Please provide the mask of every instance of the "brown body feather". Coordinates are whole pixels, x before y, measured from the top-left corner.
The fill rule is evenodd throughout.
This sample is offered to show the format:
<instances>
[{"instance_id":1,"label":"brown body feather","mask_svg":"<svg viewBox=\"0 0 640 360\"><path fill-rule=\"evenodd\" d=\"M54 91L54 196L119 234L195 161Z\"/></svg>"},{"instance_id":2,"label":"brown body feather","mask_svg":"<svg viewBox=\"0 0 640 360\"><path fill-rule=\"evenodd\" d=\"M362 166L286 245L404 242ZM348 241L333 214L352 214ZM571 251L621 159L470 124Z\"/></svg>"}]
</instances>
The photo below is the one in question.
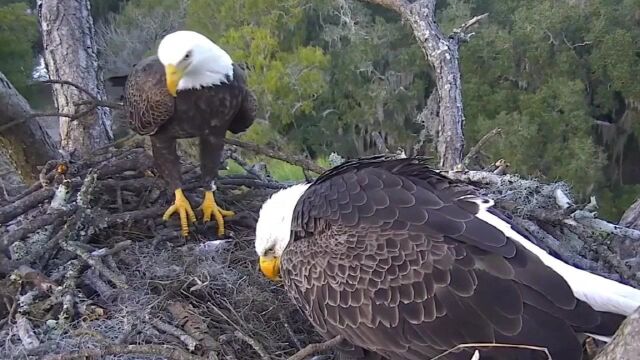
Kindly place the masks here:
<instances>
[{"instance_id":1,"label":"brown body feather","mask_svg":"<svg viewBox=\"0 0 640 360\"><path fill-rule=\"evenodd\" d=\"M236 134L246 130L253 124L256 114L257 102L255 96L247 86L244 72L240 66L234 64L234 77L227 83L196 89L180 90L175 98L167 91L164 67L154 55L137 63L126 81L124 92L124 103L127 110L130 127L140 135L150 135L155 164L160 174L167 182L172 191L181 186L181 174L176 147L176 139L199 137L200 141L200 154L203 185L208 185L216 176L220 165L226 130Z\"/></svg>"},{"instance_id":2,"label":"brown body feather","mask_svg":"<svg viewBox=\"0 0 640 360\"><path fill-rule=\"evenodd\" d=\"M478 205L462 197L477 194L472 187L451 180L431 170L416 159L383 160L372 159L346 163L324 174L309 187L297 203L292 226L294 236L281 257L281 272L285 287L319 332L329 339L340 334L354 347L351 358L417 360L433 358L462 343L497 343L541 346L548 348L554 359L578 360L582 353L578 333L591 331L610 336L625 317L596 311L575 297L565 280L526 249L489 224L477 219ZM481 359L546 359L544 353L519 349L481 349ZM473 349L444 355L441 359L471 359Z\"/></svg>"}]
</instances>

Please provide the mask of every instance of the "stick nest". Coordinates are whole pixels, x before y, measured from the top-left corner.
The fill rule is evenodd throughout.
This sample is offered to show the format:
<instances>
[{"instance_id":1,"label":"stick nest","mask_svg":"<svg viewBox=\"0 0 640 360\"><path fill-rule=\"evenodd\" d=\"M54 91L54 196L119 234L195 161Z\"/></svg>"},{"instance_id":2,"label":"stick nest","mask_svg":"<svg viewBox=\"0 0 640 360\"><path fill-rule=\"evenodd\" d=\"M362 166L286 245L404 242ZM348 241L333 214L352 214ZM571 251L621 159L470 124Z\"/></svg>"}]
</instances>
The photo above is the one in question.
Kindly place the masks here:
<instances>
[{"instance_id":1,"label":"stick nest","mask_svg":"<svg viewBox=\"0 0 640 360\"><path fill-rule=\"evenodd\" d=\"M229 238L215 239L215 222L193 228L189 240L180 236L177 216L166 224L160 217L174 199L153 171L151 155L142 146L124 149L107 149L79 162L51 162L42 169L40 182L0 204L0 317L0 359L86 359L287 359L307 345L320 341L319 336L291 302L281 286L265 279L258 270L253 238L259 207L275 191L285 186L250 168L243 176L220 176L216 198L221 206L236 211L236 216L226 221ZM549 184L483 171L458 171L445 174L476 186L495 200L497 205L513 217L514 221L539 240L538 245L571 264L616 280L638 285L638 272L621 259L616 249L616 242L640 239L639 231L611 224L595 217L594 204L575 205L570 198L568 185L561 183ZM198 168L193 164L182 164L184 188L193 205L202 201Z\"/></svg>"},{"instance_id":2,"label":"stick nest","mask_svg":"<svg viewBox=\"0 0 640 360\"><path fill-rule=\"evenodd\" d=\"M283 185L260 180L253 176L221 177L218 181L217 199L221 206L235 210L236 216L228 220L226 226L229 236L223 239L215 239L215 222L192 229L192 236L186 240L180 236L177 215L166 225L160 217L172 200L162 181L151 173L152 158L141 148L98 153L90 162L48 164L43 171L42 184L36 184L0 208L2 257L0 269L4 277L0 286L0 315L4 342L0 343L0 359L33 358L63 359L87 356L109 359L172 358L251 359L262 358L267 354L273 358L287 358L307 343L317 341L318 337L306 320L289 301L284 289L263 277L258 270L253 237L258 210L268 196ZM183 165L186 192L193 205L201 202L202 192L198 185L199 174L195 165Z\"/></svg>"}]
</instances>

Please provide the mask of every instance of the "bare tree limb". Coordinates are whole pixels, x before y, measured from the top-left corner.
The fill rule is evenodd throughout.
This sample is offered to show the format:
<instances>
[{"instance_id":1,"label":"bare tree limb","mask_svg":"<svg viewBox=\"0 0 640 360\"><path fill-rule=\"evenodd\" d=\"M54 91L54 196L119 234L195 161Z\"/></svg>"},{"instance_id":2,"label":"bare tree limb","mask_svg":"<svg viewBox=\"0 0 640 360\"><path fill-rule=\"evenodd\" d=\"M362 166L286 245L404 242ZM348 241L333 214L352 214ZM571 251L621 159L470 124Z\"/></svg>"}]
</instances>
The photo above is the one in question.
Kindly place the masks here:
<instances>
[{"instance_id":1,"label":"bare tree limb","mask_svg":"<svg viewBox=\"0 0 640 360\"><path fill-rule=\"evenodd\" d=\"M319 174L320 174L327 170L311 161L300 156L288 155L272 150L263 146L244 142L236 139L226 138L225 141L228 144L240 147L249 151L263 155L289 163Z\"/></svg>"},{"instance_id":2,"label":"bare tree limb","mask_svg":"<svg viewBox=\"0 0 640 360\"><path fill-rule=\"evenodd\" d=\"M488 12L481 15L476 16L462 24L462 25L454 29L451 36L456 36L460 38L460 39L464 41L468 41L469 37L474 33L467 33L468 30L482 20L489 16Z\"/></svg>"},{"instance_id":3,"label":"bare tree limb","mask_svg":"<svg viewBox=\"0 0 640 360\"><path fill-rule=\"evenodd\" d=\"M498 128L495 128L486 134L478 141L476 145L474 145L462 161L466 168L470 163L479 153L482 148L494 137L502 133L502 129Z\"/></svg>"}]
</instances>

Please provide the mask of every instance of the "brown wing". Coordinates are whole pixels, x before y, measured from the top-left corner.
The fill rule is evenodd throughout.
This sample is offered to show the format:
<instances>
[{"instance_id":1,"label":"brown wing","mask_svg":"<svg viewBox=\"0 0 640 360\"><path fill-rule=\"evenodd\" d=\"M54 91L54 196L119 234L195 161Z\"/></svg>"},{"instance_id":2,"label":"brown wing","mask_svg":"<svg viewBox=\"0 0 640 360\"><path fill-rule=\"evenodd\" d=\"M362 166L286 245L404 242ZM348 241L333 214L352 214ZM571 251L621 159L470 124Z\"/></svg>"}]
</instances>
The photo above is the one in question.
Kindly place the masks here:
<instances>
[{"instance_id":1,"label":"brown wing","mask_svg":"<svg viewBox=\"0 0 640 360\"><path fill-rule=\"evenodd\" d=\"M128 117L130 126L134 131L141 135L152 135L174 114L175 100L168 92L166 86L165 72L164 68L155 55L138 62L134 68L126 81L124 93L125 99L125 106L129 115Z\"/></svg>"},{"instance_id":2,"label":"brown wing","mask_svg":"<svg viewBox=\"0 0 640 360\"><path fill-rule=\"evenodd\" d=\"M246 83L246 76L244 70L240 65L234 64L234 78L240 86L244 88L245 90L241 104L237 113L229 126L228 130L233 133L236 134L246 131L253 123L256 117L257 109L257 99L255 95Z\"/></svg>"},{"instance_id":3,"label":"brown wing","mask_svg":"<svg viewBox=\"0 0 640 360\"><path fill-rule=\"evenodd\" d=\"M500 343L545 346L558 359L580 359L581 347L574 331L594 328L602 322L601 316L585 303L576 300L567 283L536 257L492 226L476 218L478 205L460 197L475 194L472 188L457 184L430 170L416 160L406 159L381 162L375 158L370 161L342 165L319 178L305 193L296 207L293 224L294 237L282 256L282 274L285 286L295 301L320 332L328 338L340 334L355 345L380 353L390 359L428 359L464 343ZM511 349L496 349L481 352L481 359L533 359L546 357L539 352ZM451 353L441 359L470 359L473 350L469 349L458 353Z\"/></svg>"}]
</instances>

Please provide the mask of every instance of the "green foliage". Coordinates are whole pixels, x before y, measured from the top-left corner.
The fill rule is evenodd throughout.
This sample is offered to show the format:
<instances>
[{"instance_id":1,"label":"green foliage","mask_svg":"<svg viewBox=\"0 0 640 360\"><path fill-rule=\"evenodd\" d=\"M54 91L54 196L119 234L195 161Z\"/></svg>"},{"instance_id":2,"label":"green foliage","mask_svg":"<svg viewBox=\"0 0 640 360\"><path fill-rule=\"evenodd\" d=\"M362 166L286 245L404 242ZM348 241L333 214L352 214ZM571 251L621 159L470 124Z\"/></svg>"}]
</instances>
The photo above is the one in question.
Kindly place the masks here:
<instances>
[{"instance_id":1,"label":"green foliage","mask_svg":"<svg viewBox=\"0 0 640 360\"><path fill-rule=\"evenodd\" d=\"M0 7L0 69L20 92L24 93L27 92L27 83L31 77L32 70L34 65L34 59L33 46L38 37L37 18L33 15L28 13L28 8L26 3L19 2Z\"/></svg>"},{"instance_id":2,"label":"green foliage","mask_svg":"<svg viewBox=\"0 0 640 360\"><path fill-rule=\"evenodd\" d=\"M635 149L640 135L640 82L635 81L640 70L640 13L637 9L637 0L593 0L580 2L564 0L450 0L437 2L437 20L444 32L448 33L473 16L488 12L490 17L473 29L476 33L461 49L461 64L466 121L465 132L468 148L495 127L503 128L503 136L492 140L483 150L490 162L504 157L517 173L570 182L578 195L598 195L602 213L613 219L637 196L639 179L627 179L628 184L620 185L620 160L640 155L628 152ZM400 146L409 151L420 129L414 121L434 86L431 71L408 26L387 10L358 1L311 0L191 0L187 6L185 27L204 33L230 52L235 61L249 64L248 82L258 95L261 119L242 136L245 140L323 159L334 150L347 158L378 151L371 139L371 132L381 132L390 150ZM141 13L176 8L176 1L131 0L122 11L120 25L132 29ZM302 173L274 163L268 163L281 179L301 179ZM609 122L618 130L599 131L595 122Z\"/></svg>"},{"instance_id":3,"label":"green foliage","mask_svg":"<svg viewBox=\"0 0 640 360\"><path fill-rule=\"evenodd\" d=\"M634 80L640 68L637 46L640 37L636 18L637 2L621 0L593 0L582 5L568 1L485 0L471 2L472 14L491 12L489 20L461 51L464 101L467 121L465 130L469 146L473 144L488 131L498 126L505 128L504 135L485 150L491 159L506 158L520 174L543 176L551 180L564 179L581 195L621 193L613 190L618 181L614 159L621 157L627 137L616 136L602 139L595 129L596 120L618 123L626 116L628 122L637 123L640 119L629 120L628 116L638 116L625 107L640 100L640 84ZM623 208L613 200L614 196L607 196L602 205Z\"/></svg>"},{"instance_id":4,"label":"green foliage","mask_svg":"<svg viewBox=\"0 0 640 360\"><path fill-rule=\"evenodd\" d=\"M327 84L325 79L324 72L328 64L328 59L321 49L305 42L304 8L309 5L305 1L295 0L280 1L272 0L237 1L233 0L214 2L206 0L191 0L187 13L187 27L207 35L226 49L237 62L247 63L251 69L248 76L249 85L254 89L259 100L260 116L268 120L277 128L289 128L294 126L297 117L313 113L315 98L326 89Z\"/></svg>"}]
</instances>

